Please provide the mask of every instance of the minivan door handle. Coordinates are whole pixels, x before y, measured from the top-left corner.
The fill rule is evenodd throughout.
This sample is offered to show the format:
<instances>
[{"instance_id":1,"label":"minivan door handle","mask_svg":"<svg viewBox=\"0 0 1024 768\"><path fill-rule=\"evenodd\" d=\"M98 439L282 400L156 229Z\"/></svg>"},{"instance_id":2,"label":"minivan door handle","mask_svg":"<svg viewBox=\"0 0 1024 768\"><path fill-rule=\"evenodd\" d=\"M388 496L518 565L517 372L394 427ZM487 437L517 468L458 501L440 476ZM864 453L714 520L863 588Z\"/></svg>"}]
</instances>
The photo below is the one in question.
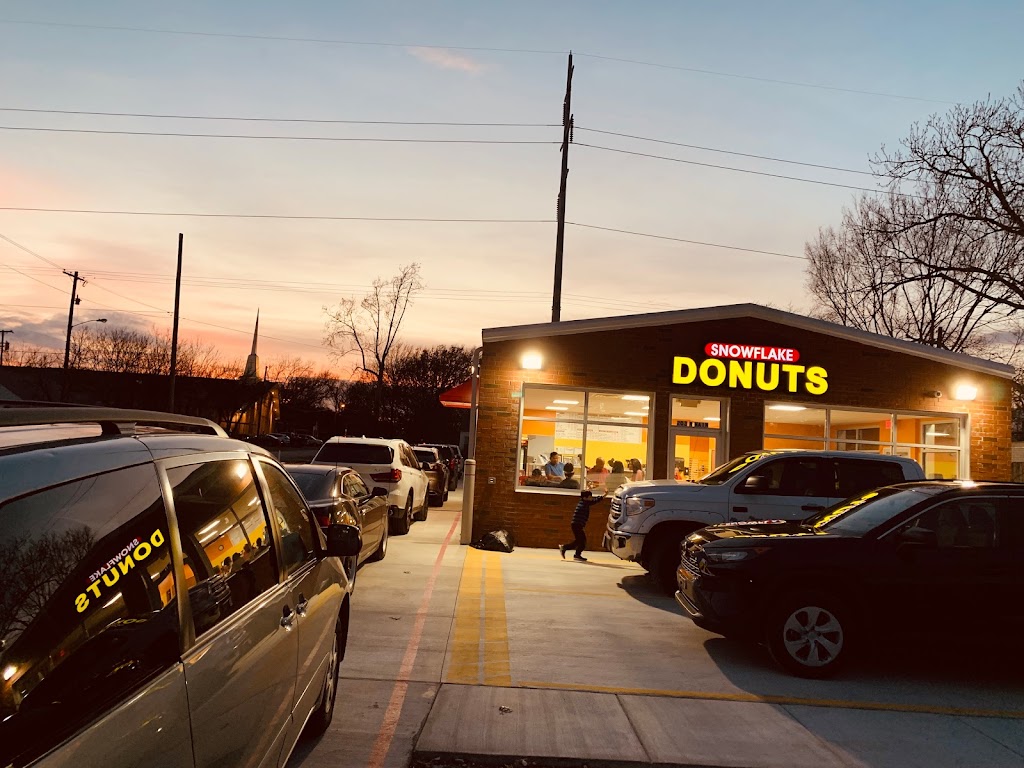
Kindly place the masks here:
<instances>
[{"instance_id":1,"label":"minivan door handle","mask_svg":"<svg viewBox=\"0 0 1024 768\"><path fill-rule=\"evenodd\" d=\"M281 626L287 630L291 629L295 620L295 615L288 606L284 606L280 623Z\"/></svg>"},{"instance_id":2,"label":"minivan door handle","mask_svg":"<svg viewBox=\"0 0 1024 768\"><path fill-rule=\"evenodd\" d=\"M295 613L299 615L300 617L305 615L307 611L308 605L308 601L304 597L304 596L301 592L299 595L299 600L296 604L295 609Z\"/></svg>"}]
</instances>

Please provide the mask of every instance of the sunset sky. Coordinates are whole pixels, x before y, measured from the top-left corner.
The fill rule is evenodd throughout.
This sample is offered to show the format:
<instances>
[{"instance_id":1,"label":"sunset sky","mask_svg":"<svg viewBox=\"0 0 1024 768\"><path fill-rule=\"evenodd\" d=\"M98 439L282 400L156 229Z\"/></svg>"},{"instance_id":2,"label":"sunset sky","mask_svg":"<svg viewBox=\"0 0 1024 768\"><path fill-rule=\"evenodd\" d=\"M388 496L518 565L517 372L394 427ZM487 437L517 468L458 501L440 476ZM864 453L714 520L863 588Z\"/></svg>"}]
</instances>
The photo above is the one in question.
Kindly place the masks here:
<instances>
[{"instance_id":1,"label":"sunset sky","mask_svg":"<svg viewBox=\"0 0 1024 768\"><path fill-rule=\"evenodd\" d=\"M239 359L247 352L256 310L260 309L263 360L297 355L325 363L322 308L418 261L427 287L407 315L404 338L411 343L479 343L481 328L549 320L566 50L577 52L573 94L577 145L571 149L567 216L571 222L798 256L819 227L836 223L854 190L611 152L584 144L860 187L876 187L870 176L611 136L596 130L863 171L872 152L896 144L912 124L955 103L1011 93L1022 77L1024 8L1019 2L785 3L595 2L177 2L39 2L0 5L0 236L0 306L0 327L16 330L11 344L62 347L71 281L59 269L77 270L88 278L75 320L105 317L122 326L169 329L177 233L186 233L182 335L200 337ZM604 231L573 225L567 229L562 318L572 319L750 301L808 309L802 260ZM522 223L334 221L33 212L11 208L369 218L514 219ZM531 142L522 144L311 141L24 131L24 128L278 136ZM27 112L31 109L271 119L535 124L528 126L445 126L181 119Z\"/></svg>"}]
</instances>

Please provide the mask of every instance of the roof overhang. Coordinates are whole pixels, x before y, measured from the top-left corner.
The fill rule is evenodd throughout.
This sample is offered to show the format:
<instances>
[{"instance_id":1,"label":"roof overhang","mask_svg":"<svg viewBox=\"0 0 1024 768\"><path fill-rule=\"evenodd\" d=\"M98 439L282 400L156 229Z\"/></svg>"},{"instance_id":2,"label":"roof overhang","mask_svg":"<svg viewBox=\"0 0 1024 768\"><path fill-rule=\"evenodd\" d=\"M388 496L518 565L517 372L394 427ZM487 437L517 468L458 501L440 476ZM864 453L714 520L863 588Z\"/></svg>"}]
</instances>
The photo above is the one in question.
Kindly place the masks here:
<instances>
[{"instance_id":1,"label":"roof overhang","mask_svg":"<svg viewBox=\"0 0 1024 768\"><path fill-rule=\"evenodd\" d=\"M877 334L756 304L741 304L602 318L491 328L482 330L483 344L498 342L541 338L702 322L752 318L847 340L899 353L906 354L1005 378L1012 378L1015 370L1009 365Z\"/></svg>"}]
</instances>

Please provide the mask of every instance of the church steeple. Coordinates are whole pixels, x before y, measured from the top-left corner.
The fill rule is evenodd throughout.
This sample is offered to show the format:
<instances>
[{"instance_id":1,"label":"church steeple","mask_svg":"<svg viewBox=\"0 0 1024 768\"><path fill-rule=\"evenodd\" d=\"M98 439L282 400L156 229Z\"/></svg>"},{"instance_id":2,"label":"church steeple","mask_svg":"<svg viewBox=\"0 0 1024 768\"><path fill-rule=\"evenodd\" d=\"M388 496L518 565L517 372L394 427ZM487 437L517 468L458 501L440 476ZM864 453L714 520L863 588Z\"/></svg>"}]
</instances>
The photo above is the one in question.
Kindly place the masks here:
<instances>
[{"instance_id":1,"label":"church steeple","mask_svg":"<svg viewBox=\"0 0 1024 768\"><path fill-rule=\"evenodd\" d=\"M258 332L259 318L259 310L258 308L256 320L251 352L247 359L245 370L242 376L242 380L251 381L259 380L259 359L257 353Z\"/></svg>"}]
</instances>

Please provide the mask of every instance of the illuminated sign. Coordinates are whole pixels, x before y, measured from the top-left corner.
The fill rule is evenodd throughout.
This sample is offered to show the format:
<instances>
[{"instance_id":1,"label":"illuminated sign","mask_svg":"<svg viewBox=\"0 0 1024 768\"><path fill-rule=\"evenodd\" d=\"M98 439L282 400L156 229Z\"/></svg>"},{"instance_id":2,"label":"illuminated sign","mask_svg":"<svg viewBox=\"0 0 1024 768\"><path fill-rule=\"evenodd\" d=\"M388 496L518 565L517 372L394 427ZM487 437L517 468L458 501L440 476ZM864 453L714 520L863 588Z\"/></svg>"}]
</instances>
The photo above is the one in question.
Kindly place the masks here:
<instances>
[{"instance_id":1,"label":"illuminated sign","mask_svg":"<svg viewBox=\"0 0 1024 768\"><path fill-rule=\"evenodd\" d=\"M90 575L91 583L86 587L86 591L75 597L75 606L78 613L84 612L90 604L89 593L98 600L105 587L109 588L114 587L122 576L127 576L128 572L138 563L148 558L154 551L165 544L164 534L158 529L146 540L134 539L97 571Z\"/></svg>"},{"instance_id":2,"label":"illuminated sign","mask_svg":"<svg viewBox=\"0 0 1024 768\"><path fill-rule=\"evenodd\" d=\"M673 383L686 385L698 382L709 387L726 386L730 388L769 391L807 392L812 395L823 395L828 389L827 372L823 367L798 364L800 352L792 348L712 342L704 347L706 357L699 361L691 357L675 356L673 366Z\"/></svg>"}]
</instances>

